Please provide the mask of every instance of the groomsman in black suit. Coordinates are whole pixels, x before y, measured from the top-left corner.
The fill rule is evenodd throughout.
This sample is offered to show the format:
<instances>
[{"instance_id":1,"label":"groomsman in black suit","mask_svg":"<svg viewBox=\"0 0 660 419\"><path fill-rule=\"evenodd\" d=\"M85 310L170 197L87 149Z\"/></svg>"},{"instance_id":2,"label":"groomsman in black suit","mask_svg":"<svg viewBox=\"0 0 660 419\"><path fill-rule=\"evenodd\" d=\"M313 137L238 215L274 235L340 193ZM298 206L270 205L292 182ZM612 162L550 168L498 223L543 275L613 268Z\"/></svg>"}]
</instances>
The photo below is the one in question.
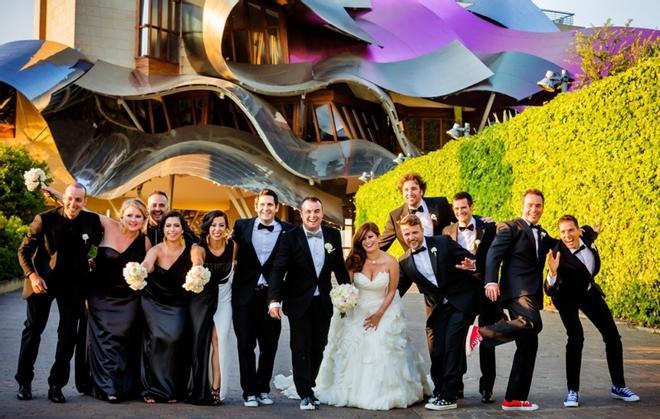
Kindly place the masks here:
<instances>
[{"instance_id":1,"label":"groomsman in black suit","mask_svg":"<svg viewBox=\"0 0 660 419\"><path fill-rule=\"evenodd\" d=\"M623 368L623 352L621 338L609 308L604 299L604 294L595 280L601 265L599 253L594 243L597 234L590 226L584 226L580 229L577 219L571 215L565 215L557 221L561 241L546 255L549 270L545 285L546 292L551 298L560 315L567 332L566 359L567 393L564 402L564 407L578 407L581 363L584 337L582 326L579 317L579 309L588 317L600 332L605 343L609 371L612 382L610 393L613 398L631 402L639 401L639 397L631 390L626 387Z\"/></svg>"},{"instance_id":2,"label":"groomsman in black suit","mask_svg":"<svg viewBox=\"0 0 660 419\"><path fill-rule=\"evenodd\" d=\"M301 399L300 410L315 410L319 404L312 390L322 360L323 352L327 339L333 308L329 294L332 287L330 274L334 272L337 282L342 284L351 282L343 258L340 232L334 228L322 226L323 210L321 201L316 197L305 197L301 204L301 213L303 225L285 233L281 238L271 273L268 295L270 315L280 320L283 312L289 317L294 384Z\"/></svg>"},{"instance_id":3,"label":"groomsman in black suit","mask_svg":"<svg viewBox=\"0 0 660 419\"><path fill-rule=\"evenodd\" d=\"M277 252L277 246L283 234L294 227L290 224L280 220L276 217L279 207L278 195L273 190L265 189L260 191L255 200L255 209L257 217L237 220L233 230L232 237L235 244L235 256L236 266L232 286L233 321L237 339L241 386L243 390L244 406L249 407L274 404L269 396L272 374L282 323L268 315L268 290L273 262ZM258 342L259 348L259 358L256 364L255 350Z\"/></svg>"},{"instance_id":4,"label":"groomsman in black suit","mask_svg":"<svg viewBox=\"0 0 660 419\"><path fill-rule=\"evenodd\" d=\"M433 396L425 406L428 410L442 410L455 409L461 376L464 337L475 308L475 288L472 276L466 274L460 270L474 270L476 266L473 255L447 236L424 237L422 221L415 215L409 214L398 223L408 248L400 260L400 279L398 288L402 297L414 282L420 292L424 294L427 314L426 328L432 330L432 334L435 338L431 350L431 376L434 383Z\"/></svg>"},{"instance_id":5,"label":"groomsman in black suit","mask_svg":"<svg viewBox=\"0 0 660 419\"><path fill-rule=\"evenodd\" d=\"M100 242L103 231L98 214L82 211L86 201L86 191L83 185L76 183L67 187L64 193L62 206L37 214L18 250L18 258L26 279L23 295L27 304L27 317L22 335L16 378L19 385L17 396L21 401L32 399L31 384L34 374L34 365L38 352L42 333L47 323L52 302L56 299L59 313L58 337L54 363L50 372L48 398L54 403L62 403L66 401L61 389L69 381L70 365L76 343L78 324L83 312L83 287L89 276L87 256L92 246Z\"/></svg>"},{"instance_id":6,"label":"groomsman in black suit","mask_svg":"<svg viewBox=\"0 0 660 419\"><path fill-rule=\"evenodd\" d=\"M511 320L479 328L471 326L466 344L466 350L468 354L483 340L483 345L489 347L516 340L516 350L505 396L501 406L503 410L531 411L538 409L538 405L531 403L528 399L538 346L538 334L543 329L540 312L543 304L543 280L542 276L546 253L556 242L537 224L544 210L544 197L542 191L535 189L529 189L523 194L522 217L508 222L498 224L496 236L488 251L486 259L485 294L493 302L500 300L502 307L508 309Z\"/></svg>"},{"instance_id":7,"label":"groomsman in black suit","mask_svg":"<svg viewBox=\"0 0 660 419\"><path fill-rule=\"evenodd\" d=\"M418 173L408 173L401 177L397 186L404 199L404 204L390 212L386 225L380 238L380 246L382 250L387 251L396 238L403 249L407 251L408 247L403 237L398 221L409 214L414 214L421 220L425 237L441 235L444 227L456 221L449 203L446 197L424 198L426 190L426 183Z\"/></svg>"},{"instance_id":8,"label":"groomsman in black suit","mask_svg":"<svg viewBox=\"0 0 660 419\"><path fill-rule=\"evenodd\" d=\"M487 299L483 291L483 278L485 270L487 252L496 234L496 224L492 222L485 222L479 217L473 215L474 206L472 196L467 192L459 192L453 196L452 205L454 214L458 221L444 228L443 234L449 236L465 249L476 256L476 270L473 274L476 279L475 284L475 290L477 298L479 319L479 326L484 326L496 323L506 317L497 302L493 302ZM496 376L495 348L482 347L479 352L480 358L480 366L482 375L479 382L479 391L482 396L481 403L494 403L493 388ZM467 370L467 364L464 357L463 362L463 375Z\"/></svg>"},{"instance_id":9,"label":"groomsman in black suit","mask_svg":"<svg viewBox=\"0 0 660 419\"><path fill-rule=\"evenodd\" d=\"M149 213L147 221L147 235L150 240L153 246L163 241L163 237L159 237L159 231L158 227L162 218L170 209L169 199L166 193L161 191L156 190L149 195L147 201L147 206Z\"/></svg>"}]
</instances>

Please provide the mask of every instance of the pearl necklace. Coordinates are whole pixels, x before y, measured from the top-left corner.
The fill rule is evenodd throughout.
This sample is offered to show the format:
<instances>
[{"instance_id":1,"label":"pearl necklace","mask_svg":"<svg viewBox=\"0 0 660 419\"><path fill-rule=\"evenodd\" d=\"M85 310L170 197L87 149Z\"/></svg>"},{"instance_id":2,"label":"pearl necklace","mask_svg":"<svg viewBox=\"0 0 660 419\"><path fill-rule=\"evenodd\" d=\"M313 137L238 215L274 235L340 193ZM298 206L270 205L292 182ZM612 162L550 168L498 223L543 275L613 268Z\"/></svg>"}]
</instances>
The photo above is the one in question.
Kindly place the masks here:
<instances>
[{"instance_id":1,"label":"pearl necklace","mask_svg":"<svg viewBox=\"0 0 660 419\"><path fill-rule=\"evenodd\" d=\"M371 264L375 264L377 263L377 259L370 259L368 257L366 258Z\"/></svg>"}]
</instances>

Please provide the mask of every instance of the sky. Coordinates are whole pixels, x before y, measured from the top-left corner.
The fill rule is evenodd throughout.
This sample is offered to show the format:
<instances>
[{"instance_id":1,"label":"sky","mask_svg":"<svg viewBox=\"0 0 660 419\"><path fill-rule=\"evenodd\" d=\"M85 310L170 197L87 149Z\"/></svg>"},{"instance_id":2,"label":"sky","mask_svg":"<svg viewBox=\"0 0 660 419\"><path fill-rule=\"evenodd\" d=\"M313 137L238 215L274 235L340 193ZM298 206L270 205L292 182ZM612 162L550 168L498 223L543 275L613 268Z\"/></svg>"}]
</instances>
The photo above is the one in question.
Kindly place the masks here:
<instances>
[{"instance_id":1,"label":"sky","mask_svg":"<svg viewBox=\"0 0 660 419\"><path fill-rule=\"evenodd\" d=\"M593 26L601 26L608 18L612 19L614 25L623 25L629 19L633 19L632 26L656 29L660 28L660 0L532 0L539 8L575 13L574 21L575 25L588 27ZM0 0L0 16L4 16L0 31L0 44L21 39L32 39L36 37L34 31L34 18L35 0Z\"/></svg>"}]
</instances>

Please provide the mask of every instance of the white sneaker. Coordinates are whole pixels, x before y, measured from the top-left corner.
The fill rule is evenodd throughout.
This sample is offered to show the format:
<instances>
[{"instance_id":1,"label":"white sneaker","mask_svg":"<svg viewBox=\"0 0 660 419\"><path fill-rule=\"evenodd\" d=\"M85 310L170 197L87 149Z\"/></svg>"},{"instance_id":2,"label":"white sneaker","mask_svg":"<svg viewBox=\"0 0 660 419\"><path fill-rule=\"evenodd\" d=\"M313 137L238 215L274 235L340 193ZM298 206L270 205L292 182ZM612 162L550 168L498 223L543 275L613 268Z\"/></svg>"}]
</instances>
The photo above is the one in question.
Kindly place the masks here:
<instances>
[{"instance_id":1,"label":"white sneaker","mask_svg":"<svg viewBox=\"0 0 660 419\"><path fill-rule=\"evenodd\" d=\"M246 400L244 402L244 406L247 407L258 407L259 405L258 401L256 396L248 396Z\"/></svg>"},{"instance_id":2,"label":"white sneaker","mask_svg":"<svg viewBox=\"0 0 660 419\"><path fill-rule=\"evenodd\" d=\"M270 405L274 404L274 401L270 398L268 393L261 393L257 398L258 403L264 405Z\"/></svg>"},{"instance_id":3,"label":"white sneaker","mask_svg":"<svg viewBox=\"0 0 660 419\"><path fill-rule=\"evenodd\" d=\"M316 406L314 403L313 399L310 397L306 397L301 400L300 405L300 410L316 410Z\"/></svg>"}]
</instances>

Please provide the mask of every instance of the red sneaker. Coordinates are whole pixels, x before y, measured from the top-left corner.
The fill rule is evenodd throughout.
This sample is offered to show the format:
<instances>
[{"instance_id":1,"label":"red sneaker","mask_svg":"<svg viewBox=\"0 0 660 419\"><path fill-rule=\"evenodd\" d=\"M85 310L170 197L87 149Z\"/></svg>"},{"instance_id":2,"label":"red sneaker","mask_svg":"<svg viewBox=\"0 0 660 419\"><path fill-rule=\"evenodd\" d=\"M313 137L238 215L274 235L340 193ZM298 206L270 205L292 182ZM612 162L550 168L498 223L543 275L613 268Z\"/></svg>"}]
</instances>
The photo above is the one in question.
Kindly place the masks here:
<instances>
[{"instance_id":1,"label":"red sneaker","mask_svg":"<svg viewBox=\"0 0 660 419\"><path fill-rule=\"evenodd\" d=\"M476 347L480 344L483 339L479 331L479 327L476 325L471 325L468 330L465 346L466 356L469 356Z\"/></svg>"},{"instance_id":2,"label":"red sneaker","mask_svg":"<svg viewBox=\"0 0 660 419\"><path fill-rule=\"evenodd\" d=\"M515 400L509 401L503 400L501 405L503 410L508 411L532 411L537 410L539 406L529 401L525 401Z\"/></svg>"}]
</instances>

